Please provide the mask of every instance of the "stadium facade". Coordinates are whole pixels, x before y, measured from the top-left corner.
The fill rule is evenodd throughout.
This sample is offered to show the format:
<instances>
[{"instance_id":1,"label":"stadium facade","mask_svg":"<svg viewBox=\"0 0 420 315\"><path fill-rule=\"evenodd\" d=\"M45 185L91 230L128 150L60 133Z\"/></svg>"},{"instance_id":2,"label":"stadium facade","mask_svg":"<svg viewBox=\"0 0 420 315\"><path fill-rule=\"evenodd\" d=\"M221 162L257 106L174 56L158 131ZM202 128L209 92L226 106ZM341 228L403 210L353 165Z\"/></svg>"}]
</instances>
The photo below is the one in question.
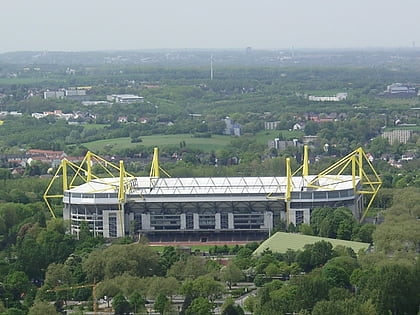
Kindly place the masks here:
<instances>
[{"instance_id":1,"label":"stadium facade","mask_svg":"<svg viewBox=\"0 0 420 315\"><path fill-rule=\"evenodd\" d=\"M103 178L92 176L91 169L94 155L89 155L80 166L74 165L73 179L68 183L63 180L63 217L70 222L72 234L78 235L82 226L82 222L86 222L93 234L111 238L133 235L147 236L150 241L173 242L199 241L203 242L222 241L258 241L267 238L274 226L281 221L294 224L309 223L312 210L317 207L335 207L344 206L350 209L358 220L363 218L365 201L363 195L372 194L368 208L382 183L361 149L356 150L318 175L308 175L308 151L305 147L304 163L295 173L291 172L289 158L286 164L286 177L231 177L179 178L161 177L156 148L149 177L135 177L125 172L123 162L116 168L120 176ZM85 175L84 182L74 186L75 178L81 174ZM65 164L62 178L69 178ZM99 159L97 163L107 166L107 162ZM364 169L364 164L368 163L369 176ZM48 203L48 189L44 197ZM350 175L344 173L346 169L350 170Z\"/></svg>"}]
</instances>

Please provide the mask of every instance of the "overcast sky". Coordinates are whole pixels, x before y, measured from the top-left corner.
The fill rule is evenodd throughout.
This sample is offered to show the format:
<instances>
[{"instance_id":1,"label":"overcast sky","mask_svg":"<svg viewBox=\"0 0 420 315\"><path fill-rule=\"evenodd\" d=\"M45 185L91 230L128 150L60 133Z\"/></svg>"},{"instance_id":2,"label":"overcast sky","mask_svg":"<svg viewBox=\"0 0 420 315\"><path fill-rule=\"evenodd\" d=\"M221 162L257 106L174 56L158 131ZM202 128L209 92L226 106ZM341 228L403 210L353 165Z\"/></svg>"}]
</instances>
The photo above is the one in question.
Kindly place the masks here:
<instances>
[{"instance_id":1,"label":"overcast sky","mask_svg":"<svg viewBox=\"0 0 420 315\"><path fill-rule=\"evenodd\" d=\"M420 0L226 0L67 0L0 0L0 52L28 50L71 51L176 48L242 49L249 46L255 49L323 48L411 47L415 43L420 47Z\"/></svg>"}]
</instances>

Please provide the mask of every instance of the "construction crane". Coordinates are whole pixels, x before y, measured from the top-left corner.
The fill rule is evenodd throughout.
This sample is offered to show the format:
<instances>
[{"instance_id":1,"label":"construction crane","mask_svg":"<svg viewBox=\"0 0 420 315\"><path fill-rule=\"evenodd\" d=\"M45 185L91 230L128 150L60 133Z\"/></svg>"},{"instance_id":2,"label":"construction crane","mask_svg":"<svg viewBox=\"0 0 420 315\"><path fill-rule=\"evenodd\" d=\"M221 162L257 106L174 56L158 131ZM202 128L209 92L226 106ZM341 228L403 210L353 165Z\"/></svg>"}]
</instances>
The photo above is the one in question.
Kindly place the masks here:
<instances>
[{"instance_id":1,"label":"construction crane","mask_svg":"<svg viewBox=\"0 0 420 315\"><path fill-rule=\"evenodd\" d=\"M72 290L77 289L86 288L91 287L92 288L93 308L94 314L97 314L97 309L98 309L96 297L96 287L98 283L94 284L89 284L73 286L65 287L57 287L53 289L49 289L45 291L48 292L56 292Z\"/></svg>"}]
</instances>

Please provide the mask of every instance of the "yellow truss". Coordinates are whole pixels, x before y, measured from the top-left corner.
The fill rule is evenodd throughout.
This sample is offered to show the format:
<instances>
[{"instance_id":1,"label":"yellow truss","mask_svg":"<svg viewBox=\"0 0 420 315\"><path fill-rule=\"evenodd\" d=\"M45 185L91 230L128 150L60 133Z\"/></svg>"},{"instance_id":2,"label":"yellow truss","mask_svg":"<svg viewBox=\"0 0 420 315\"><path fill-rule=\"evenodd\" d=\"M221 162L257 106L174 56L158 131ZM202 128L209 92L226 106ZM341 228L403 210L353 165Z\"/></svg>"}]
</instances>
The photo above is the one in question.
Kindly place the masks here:
<instances>
[{"instance_id":1,"label":"yellow truss","mask_svg":"<svg viewBox=\"0 0 420 315\"><path fill-rule=\"evenodd\" d=\"M381 180L362 148L358 148L338 161L333 164L313 178L309 178L309 156L308 147L304 146L304 152L303 163L297 170L291 173L290 158L286 158L286 189L284 197L276 197L276 199L284 200L286 203L286 212L288 212L291 198L291 193L294 187L292 178L300 173L307 187L328 189L328 187L319 185L320 179L324 177L335 178L332 176L336 176L337 181L341 181L340 176L344 174L345 172L352 175L352 184L355 194L363 194L372 196L360 220L362 222L371 206L382 184ZM271 192L266 198L273 198ZM357 183L357 178L360 181Z\"/></svg>"},{"instance_id":2,"label":"yellow truss","mask_svg":"<svg viewBox=\"0 0 420 315\"><path fill-rule=\"evenodd\" d=\"M160 167L159 162L159 158L158 149L159 148L155 147L150 171L149 177L152 179L153 178L159 178L160 176L160 171L162 171L167 177L171 177L164 169Z\"/></svg>"},{"instance_id":3,"label":"yellow truss","mask_svg":"<svg viewBox=\"0 0 420 315\"><path fill-rule=\"evenodd\" d=\"M88 151L81 163L78 165L66 159L62 160L59 167L49 183L43 196L43 198L53 218L57 218L53 209L50 203L50 199L64 198L64 191L75 187L78 185L77 180L81 181L85 183L89 182L93 179L100 181L105 185L114 186L104 181L92 172L92 165L94 164L99 166L111 177L119 177L118 199L120 204L124 202L126 192L131 191L131 186L135 177L131 174L125 171L124 166L121 160L118 167L97 155L89 151ZM51 191L54 184L61 180L62 186L62 194L50 194Z\"/></svg>"},{"instance_id":4,"label":"yellow truss","mask_svg":"<svg viewBox=\"0 0 420 315\"><path fill-rule=\"evenodd\" d=\"M382 184L382 181L362 148L358 148L324 170L310 180L307 186L314 188L328 188L325 186L319 185L320 179L327 176L331 179L331 176L337 176L337 180L339 180L339 176L344 174L346 171L347 175L350 168L352 179L352 185L355 194L371 195L372 196L360 220L362 222L371 206ZM356 182L358 178L360 182Z\"/></svg>"}]
</instances>

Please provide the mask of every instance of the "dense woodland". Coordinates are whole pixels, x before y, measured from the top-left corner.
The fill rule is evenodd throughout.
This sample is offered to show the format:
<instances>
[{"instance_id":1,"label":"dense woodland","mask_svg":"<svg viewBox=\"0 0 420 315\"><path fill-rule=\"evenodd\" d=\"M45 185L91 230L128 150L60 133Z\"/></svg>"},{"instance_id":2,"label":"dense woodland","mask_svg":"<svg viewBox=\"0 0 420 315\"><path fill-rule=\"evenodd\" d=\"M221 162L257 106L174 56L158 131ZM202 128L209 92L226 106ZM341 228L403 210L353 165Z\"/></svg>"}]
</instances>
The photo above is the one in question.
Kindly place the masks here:
<instances>
[{"instance_id":1,"label":"dense woodland","mask_svg":"<svg viewBox=\"0 0 420 315\"><path fill-rule=\"evenodd\" d=\"M392 82L417 82L419 64L409 67L403 62L376 67L332 66L225 66L215 71L214 79L210 81L208 70L202 66L165 67L134 65L72 65L76 70L74 74L66 74L67 65L37 65L41 70L24 70L22 65L0 64L0 111L20 111L22 116L1 116L0 138L0 314L55 314L71 307L78 315L93 307L93 292L118 314L144 312L149 305L162 314L211 314L216 310L223 314L242 314L246 311L255 314L418 314L420 302L420 224L419 136L414 135L407 144L391 143L379 136L384 129L393 127L397 119L408 124L419 124L419 98L399 99L387 98L379 94ZM320 242L300 250L283 253L264 252L260 257L251 255L258 244L242 246L217 246L196 251L186 251L179 247L151 248L146 241L134 241L131 236L111 242L91 235L87 225L78 240L67 233L67 221L52 218L41 198L49 180L38 175L46 175L51 165L32 163L21 175L13 174L5 156L21 154L29 148L61 150L73 156L84 155L91 141L103 139L130 138L132 147L104 153L126 158L143 157L147 162L127 164L128 170L140 175L147 175L152 148L142 145L142 137L150 135L189 134L193 137L210 137L222 134L226 115L241 124L244 136L230 138L228 147L215 150L196 149L183 142L161 148L161 156L170 157L176 152L180 159L163 159L163 166L174 176L218 176L283 175L285 158L295 157L294 168L299 162L301 149L289 148L283 151L268 148L259 138L265 135L264 121L280 121L282 127L275 131L276 136L286 140L297 135L289 131L296 122L305 122L306 127L299 135L316 135L331 147L327 153L322 146L311 146L311 172L320 171L340 157L360 146L375 157L373 164L384 183L368 216L381 224L358 223L346 208L320 208L313 211L310 225L288 226L280 223L276 230L372 243L371 251L355 253L349 248L333 248L329 242ZM144 103L104 106L83 106L78 100L43 100L40 91L67 88L71 86L92 86L87 95L93 100L102 100L112 93L132 93L145 97ZM38 119L30 117L32 112L56 111L86 113L75 125L53 117ZM349 93L348 100L338 103L315 103L307 101L307 95L333 95L339 92ZM380 156L389 155L396 159L410 152L417 158L403 163L401 168L393 168ZM307 119L310 114L325 115L342 112L342 118L333 121L316 123ZM127 115L128 123L117 123L117 117ZM139 123L139 117L147 117L148 124ZM76 306L71 301L90 301ZM183 302L177 306L172 302L180 298ZM236 285L241 283L249 283L246 287ZM189 114L199 114L199 120Z\"/></svg>"}]
</instances>

